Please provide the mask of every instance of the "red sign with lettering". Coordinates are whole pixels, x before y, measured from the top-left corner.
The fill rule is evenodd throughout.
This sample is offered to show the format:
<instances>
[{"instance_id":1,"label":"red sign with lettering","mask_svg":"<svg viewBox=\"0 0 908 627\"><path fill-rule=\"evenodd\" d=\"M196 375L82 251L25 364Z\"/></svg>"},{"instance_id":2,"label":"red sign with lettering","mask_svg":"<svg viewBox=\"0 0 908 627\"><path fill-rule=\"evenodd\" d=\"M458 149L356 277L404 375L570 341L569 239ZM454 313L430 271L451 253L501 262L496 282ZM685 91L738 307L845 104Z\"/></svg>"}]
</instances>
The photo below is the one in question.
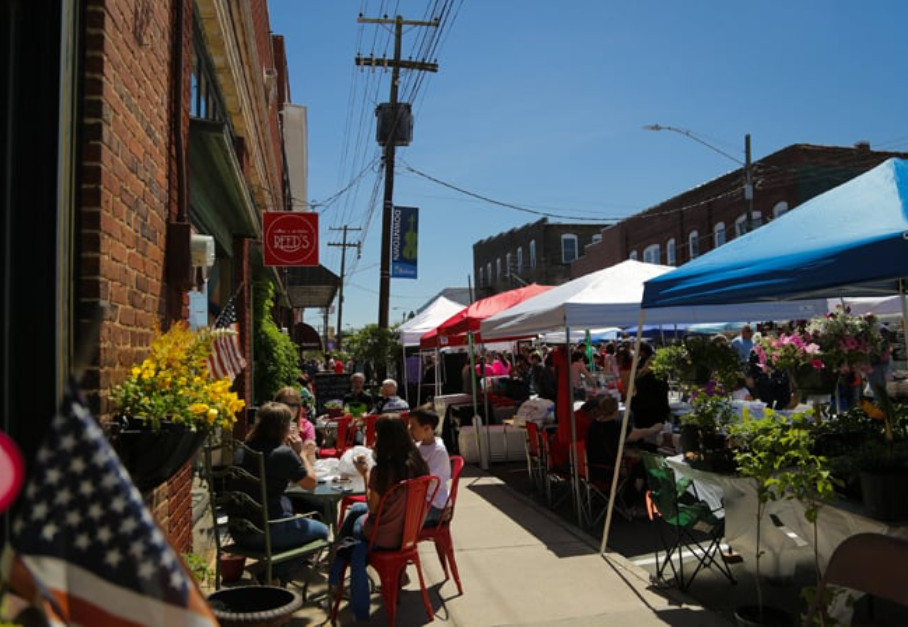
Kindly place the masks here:
<instances>
[{"instance_id":1,"label":"red sign with lettering","mask_svg":"<svg viewBox=\"0 0 908 627\"><path fill-rule=\"evenodd\" d=\"M313 212L265 212L264 217L264 266L319 266L318 247L318 214Z\"/></svg>"}]
</instances>

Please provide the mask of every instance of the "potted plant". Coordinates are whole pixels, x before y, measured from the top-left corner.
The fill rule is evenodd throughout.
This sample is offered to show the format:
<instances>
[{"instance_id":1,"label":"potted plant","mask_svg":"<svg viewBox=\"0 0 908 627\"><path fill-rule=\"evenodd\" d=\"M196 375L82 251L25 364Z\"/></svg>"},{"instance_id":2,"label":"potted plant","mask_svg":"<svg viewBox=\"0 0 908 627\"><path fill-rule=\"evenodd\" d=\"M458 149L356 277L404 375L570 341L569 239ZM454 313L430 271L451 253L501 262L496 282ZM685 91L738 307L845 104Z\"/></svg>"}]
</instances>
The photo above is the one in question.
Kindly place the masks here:
<instances>
[{"instance_id":1,"label":"potted plant","mask_svg":"<svg viewBox=\"0 0 908 627\"><path fill-rule=\"evenodd\" d=\"M324 405L327 413L330 417L334 418L338 418L344 414L344 404L342 400L328 400Z\"/></svg>"},{"instance_id":2,"label":"potted plant","mask_svg":"<svg viewBox=\"0 0 908 627\"><path fill-rule=\"evenodd\" d=\"M704 390L698 390L691 397L692 411L680 417L682 446L688 462L693 467L716 471L734 471L734 466L730 451L726 446L726 437L725 428L732 422L736 414L730 399L723 395Z\"/></svg>"},{"instance_id":3,"label":"potted plant","mask_svg":"<svg viewBox=\"0 0 908 627\"><path fill-rule=\"evenodd\" d=\"M786 429L782 420L772 411L766 411L762 419L752 419L729 425L729 432L735 439L737 446L734 457L740 475L753 481L757 497L757 502L754 514L756 527L755 567L756 605L746 605L736 608L735 616L738 625L789 625L792 619L786 612L778 608L767 606L763 601L761 574L761 559L763 555L761 544L762 523L768 503L784 497L784 488L778 478L779 473L788 466L792 458L787 452L783 439Z\"/></svg>"},{"instance_id":4,"label":"potted plant","mask_svg":"<svg viewBox=\"0 0 908 627\"><path fill-rule=\"evenodd\" d=\"M908 482L908 442L905 436L908 413L903 405L893 402L884 385L874 387L878 404L863 401L861 407L869 417L880 424L881 428L871 435L858 454L857 465L860 470L861 492L866 512L872 517L887 521L908 521L908 499L903 488Z\"/></svg>"},{"instance_id":5,"label":"potted plant","mask_svg":"<svg viewBox=\"0 0 908 627\"><path fill-rule=\"evenodd\" d=\"M725 342L712 338L697 336L687 336L680 343L657 349L650 366L653 372L662 379L672 378L696 386L702 386L712 379L730 389L734 384L740 369L737 357L733 349Z\"/></svg>"},{"instance_id":6,"label":"potted plant","mask_svg":"<svg viewBox=\"0 0 908 627\"><path fill-rule=\"evenodd\" d=\"M244 402L231 390L232 382L227 379L214 380L210 376L207 361L212 351L214 336L211 330L192 331L185 322L175 322L166 332L157 334L151 344L149 354L141 363L131 369L129 376L112 390L111 396L117 415L111 430L111 441L138 489L143 492L150 491L168 479L196 453L209 433L216 428L230 429L236 420L236 415L244 406Z\"/></svg>"}]
</instances>

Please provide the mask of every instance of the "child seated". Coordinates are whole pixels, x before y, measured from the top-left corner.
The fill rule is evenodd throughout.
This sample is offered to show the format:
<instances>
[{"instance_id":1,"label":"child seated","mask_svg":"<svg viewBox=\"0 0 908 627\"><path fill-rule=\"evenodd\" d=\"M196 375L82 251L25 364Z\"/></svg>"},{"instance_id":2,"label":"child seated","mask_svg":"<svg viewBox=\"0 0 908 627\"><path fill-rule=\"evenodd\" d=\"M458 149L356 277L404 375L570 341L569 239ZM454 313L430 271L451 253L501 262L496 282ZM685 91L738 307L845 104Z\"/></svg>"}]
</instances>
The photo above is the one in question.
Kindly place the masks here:
<instances>
[{"instance_id":1,"label":"child seated","mask_svg":"<svg viewBox=\"0 0 908 627\"><path fill-rule=\"evenodd\" d=\"M437 413L429 409L419 408L408 413L409 429L411 436L417 444L419 451L429 468L429 474L436 476L441 480L424 524L426 526L434 526L439 522L448 498L448 483L451 477L451 465L449 455L441 438L435 436L435 431L439 423L439 417Z\"/></svg>"}]
</instances>

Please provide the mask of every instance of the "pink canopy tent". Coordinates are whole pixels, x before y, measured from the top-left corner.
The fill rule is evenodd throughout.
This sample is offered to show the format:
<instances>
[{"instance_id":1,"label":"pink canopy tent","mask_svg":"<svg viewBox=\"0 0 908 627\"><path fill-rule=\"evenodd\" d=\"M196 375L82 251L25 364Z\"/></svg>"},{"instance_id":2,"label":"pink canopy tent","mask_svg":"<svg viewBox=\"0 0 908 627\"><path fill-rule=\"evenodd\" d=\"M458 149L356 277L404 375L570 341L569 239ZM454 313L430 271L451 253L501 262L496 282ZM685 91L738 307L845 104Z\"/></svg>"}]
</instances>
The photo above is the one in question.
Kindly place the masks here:
<instances>
[{"instance_id":1,"label":"pink canopy tent","mask_svg":"<svg viewBox=\"0 0 908 627\"><path fill-rule=\"evenodd\" d=\"M475 302L455 314L435 329L428 332L420 337L420 347L424 349L451 346L461 346L468 344L468 333L473 332L474 343L482 341L479 331L482 320L516 305L530 298L549 290L551 286L532 284L528 286L493 295ZM496 341L518 338L504 338L498 337ZM526 337L525 333L517 337Z\"/></svg>"}]
</instances>

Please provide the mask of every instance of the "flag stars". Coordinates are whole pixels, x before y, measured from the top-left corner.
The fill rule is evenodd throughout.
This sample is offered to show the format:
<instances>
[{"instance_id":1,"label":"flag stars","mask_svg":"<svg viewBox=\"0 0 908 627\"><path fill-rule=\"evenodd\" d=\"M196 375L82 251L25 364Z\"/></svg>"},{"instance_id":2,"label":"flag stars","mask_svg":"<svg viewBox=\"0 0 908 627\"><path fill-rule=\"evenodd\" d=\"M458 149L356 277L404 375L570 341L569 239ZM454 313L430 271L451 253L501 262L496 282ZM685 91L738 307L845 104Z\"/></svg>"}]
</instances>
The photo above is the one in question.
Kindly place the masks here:
<instances>
[{"instance_id":1,"label":"flag stars","mask_svg":"<svg viewBox=\"0 0 908 627\"><path fill-rule=\"evenodd\" d=\"M69 489L64 487L60 489L57 493L54 498L54 504L66 507L74 497Z\"/></svg>"},{"instance_id":2,"label":"flag stars","mask_svg":"<svg viewBox=\"0 0 908 627\"><path fill-rule=\"evenodd\" d=\"M125 518L121 524L121 531L127 534L131 534L139 526L136 520L130 517L131 518Z\"/></svg>"},{"instance_id":3,"label":"flag stars","mask_svg":"<svg viewBox=\"0 0 908 627\"><path fill-rule=\"evenodd\" d=\"M71 471L75 474L80 475L84 472L86 468L86 464L84 460L80 457L73 458L70 463L70 467Z\"/></svg>"},{"instance_id":4,"label":"flag stars","mask_svg":"<svg viewBox=\"0 0 908 627\"><path fill-rule=\"evenodd\" d=\"M137 558L141 558L145 550L145 543L141 540L137 540L132 542L129 549L129 553Z\"/></svg>"},{"instance_id":5,"label":"flag stars","mask_svg":"<svg viewBox=\"0 0 908 627\"><path fill-rule=\"evenodd\" d=\"M34 504L32 509L31 516L32 520L38 521L42 520L46 518L48 513L48 505L41 501Z\"/></svg>"},{"instance_id":6,"label":"flag stars","mask_svg":"<svg viewBox=\"0 0 908 627\"><path fill-rule=\"evenodd\" d=\"M94 484L90 481L86 479L81 481L78 489L80 494L84 496L89 497L94 494L95 490Z\"/></svg>"},{"instance_id":7,"label":"flag stars","mask_svg":"<svg viewBox=\"0 0 908 627\"><path fill-rule=\"evenodd\" d=\"M184 583L184 575L178 570L175 569L170 571L170 578L169 582L172 587L177 590L181 589Z\"/></svg>"},{"instance_id":8,"label":"flag stars","mask_svg":"<svg viewBox=\"0 0 908 627\"><path fill-rule=\"evenodd\" d=\"M88 549L91 543L89 537L87 533L79 533L73 542L74 546L84 552Z\"/></svg>"},{"instance_id":9,"label":"flag stars","mask_svg":"<svg viewBox=\"0 0 908 627\"><path fill-rule=\"evenodd\" d=\"M52 485L59 483L62 478L62 474L60 470L56 468L48 468L45 474L45 478L48 483Z\"/></svg>"},{"instance_id":10,"label":"flag stars","mask_svg":"<svg viewBox=\"0 0 908 627\"><path fill-rule=\"evenodd\" d=\"M150 580L157 570L157 565L147 561L145 561L139 566L138 571L139 576L144 579Z\"/></svg>"},{"instance_id":11,"label":"flag stars","mask_svg":"<svg viewBox=\"0 0 908 627\"><path fill-rule=\"evenodd\" d=\"M121 561L122 561L123 557L119 550L114 548L107 552L104 561L110 565L111 567L116 568Z\"/></svg>"},{"instance_id":12,"label":"flag stars","mask_svg":"<svg viewBox=\"0 0 908 627\"><path fill-rule=\"evenodd\" d=\"M101 486L109 490L118 484L119 478L115 473L109 472L102 477L101 482Z\"/></svg>"},{"instance_id":13,"label":"flag stars","mask_svg":"<svg viewBox=\"0 0 908 627\"><path fill-rule=\"evenodd\" d=\"M104 545L109 543L113 536L111 529L107 526L102 526L97 529L97 537L100 542Z\"/></svg>"},{"instance_id":14,"label":"flag stars","mask_svg":"<svg viewBox=\"0 0 908 627\"><path fill-rule=\"evenodd\" d=\"M58 526L52 522L47 522L44 526L41 532L42 537L48 541L52 541L54 537L60 530Z\"/></svg>"},{"instance_id":15,"label":"flag stars","mask_svg":"<svg viewBox=\"0 0 908 627\"><path fill-rule=\"evenodd\" d=\"M100 520L103 516L104 512L103 509L99 503L93 503L89 506L87 516L93 520Z\"/></svg>"},{"instance_id":16,"label":"flag stars","mask_svg":"<svg viewBox=\"0 0 908 627\"><path fill-rule=\"evenodd\" d=\"M67 434L59 440L59 445L63 450L69 452L76 446L77 442L75 436L71 434Z\"/></svg>"},{"instance_id":17,"label":"flag stars","mask_svg":"<svg viewBox=\"0 0 908 627\"><path fill-rule=\"evenodd\" d=\"M82 521L82 517L80 513L76 510L72 510L67 512L65 516L65 521L67 526L74 529L79 526Z\"/></svg>"},{"instance_id":18,"label":"flag stars","mask_svg":"<svg viewBox=\"0 0 908 627\"><path fill-rule=\"evenodd\" d=\"M110 503L111 509L116 512L122 514L126 508L127 502L122 496L118 495L119 496L114 497Z\"/></svg>"}]
</instances>

